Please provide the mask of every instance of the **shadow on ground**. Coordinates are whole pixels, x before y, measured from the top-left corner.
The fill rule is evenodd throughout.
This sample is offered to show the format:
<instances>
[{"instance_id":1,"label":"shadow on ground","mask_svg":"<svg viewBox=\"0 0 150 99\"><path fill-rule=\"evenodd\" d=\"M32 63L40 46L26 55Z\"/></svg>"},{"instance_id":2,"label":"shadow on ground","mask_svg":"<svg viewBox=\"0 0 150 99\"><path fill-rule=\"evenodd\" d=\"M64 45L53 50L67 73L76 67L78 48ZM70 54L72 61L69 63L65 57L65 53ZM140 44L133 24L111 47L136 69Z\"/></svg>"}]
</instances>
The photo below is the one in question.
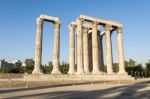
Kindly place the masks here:
<instances>
[{"instance_id":1,"label":"shadow on ground","mask_svg":"<svg viewBox=\"0 0 150 99\"><path fill-rule=\"evenodd\" d=\"M15 96L11 97L11 99L14 98L14 99L19 98L40 98L57 99L113 99L128 99L126 98L133 99L150 99L150 89L146 89L148 86L149 88L149 83L144 83L146 84L140 83L135 83L137 84L128 85L124 85L116 86L108 88L96 90L88 91L61 91L53 92L39 93L35 93L31 95L28 94L20 96ZM52 88L58 87L71 86L71 84L67 84L63 85L47 86L31 88L14 89L10 89L0 90L0 97L2 94L14 92L19 92L23 91L23 92L27 91L38 90ZM89 86L91 85L87 85L87 87ZM146 90L143 89L145 88Z\"/></svg>"}]
</instances>

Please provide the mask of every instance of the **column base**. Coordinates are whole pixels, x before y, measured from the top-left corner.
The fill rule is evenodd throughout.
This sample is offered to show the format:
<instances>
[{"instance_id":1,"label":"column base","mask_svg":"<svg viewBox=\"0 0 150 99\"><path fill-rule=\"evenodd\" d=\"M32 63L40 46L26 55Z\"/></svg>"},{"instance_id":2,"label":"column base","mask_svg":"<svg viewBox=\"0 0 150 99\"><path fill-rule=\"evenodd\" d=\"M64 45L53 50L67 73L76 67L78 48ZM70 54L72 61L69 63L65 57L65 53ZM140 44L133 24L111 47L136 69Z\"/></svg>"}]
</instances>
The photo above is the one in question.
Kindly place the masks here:
<instances>
[{"instance_id":1,"label":"column base","mask_svg":"<svg viewBox=\"0 0 150 99\"><path fill-rule=\"evenodd\" d=\"M38 70L39 69L34 69L32 72L32 74L43 74L43 73L40 69Z\"/></svg>"},{"instance_id":2,"label":"column base","mask_svg":"<svg viewBox=\"0 0 150 99\"><path fill-rule=\"evenodd\" d=\"M58 70L52 70L51 74L63 74Z\"/></svg>"},{"instance_id":3,"label":"column base","mask_svg":"<svg viewBox=\"0 0 150 99\"><path fill-rule=\"evenodd\" d=\"M68 71L68 74L75 74L75 71Z\"/></svg>"},{"instance_id":4,"label":"column base","mask_svg":"<svg viewBox=\"0 0 150 99\"><path fill-rule=\"evenodd\" d=\"M85 74L92 74L90 73L92 72L89 71L85 72Z\"/></svg>"},{"instance_id":5,"label":"column base","mask_svg":"<svg viewBox=\"0 0 150 99\"><path fill-rule=\"evenodd\" d=\"M111 75L112 74L116 74L113 72L108 72L110 73L105 73Z\"/></svg>"},{"instance_id":6,"label":"column base","mask_svg":"<svg viewBox=\"0 0 150 99\"><path fill-rule=\"evenodd\" d=\"M123 71L119 71L118 74L123 75L128 75L128 73L124 71L122 72Z\"/></svg>"},{"instance_id":7,"label":"column base","mask_svg":"<svg viewBox=\"0 0 150 99\"><path fill-rule=\"evenodd\" d=\"M103 74L103 72L99 71L92 71L92 74Z\"/></svg>"},{"instance_id":8,"label":"column base","mask_svg":"<svg viewBox=\"0 0 150 99\"><path fill-rule=\"evenodd\" d=\"M85 74L85 72L76 72L77 75L81 75Z\"/></svg>"}]
</instances>

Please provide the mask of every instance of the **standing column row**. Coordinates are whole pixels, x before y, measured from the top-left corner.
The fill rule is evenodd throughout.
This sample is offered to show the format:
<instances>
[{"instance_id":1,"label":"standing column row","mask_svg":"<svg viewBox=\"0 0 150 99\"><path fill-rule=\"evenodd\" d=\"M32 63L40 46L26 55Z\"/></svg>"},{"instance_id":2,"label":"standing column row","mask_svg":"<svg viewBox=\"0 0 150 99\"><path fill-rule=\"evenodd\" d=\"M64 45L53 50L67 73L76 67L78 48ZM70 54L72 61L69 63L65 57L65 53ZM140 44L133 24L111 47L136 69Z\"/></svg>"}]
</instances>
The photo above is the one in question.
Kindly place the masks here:
<instances>
[{"instance_id":1,"label":"standing column row","mask_svg":"<svg viewBox=\"0 0 150 99\"><path fill-rule=\"evenodd\" d=\"M89 51L88 28L83 28L82 26L82 22L83 20L79 18L77 21L77 61L78 59L77 66L77 74L89 74L90 72L90 59L89 55L90 51ZM94 74L98 74L102 73L99 71L103 71L103 55L102 40L102 36L99 34L97 32L97 22L93 22L92 27L92 34L91 32L92 38L92 58L93 66L92 73ZM107 72L108 74L112 74L113 72L113 66L112 49L112 43L111 38L112 26L110 25L105 25L106 46L106 58ZM67 73L71 74L75 74L75 26L71 25L69 26L70 30L70 52L69 61L70 65L69 72ZM122 74L126 74L124 63L123 47L122 36L122 29L120 26L118 29L117 27L117 32L118 50L119 70L119 73ZM99 37L97 36L99 35Z\"/></svg>"},{"instance_id":2,"label":"standing column row","mask_svg":"<svg viewBox=\"0 0 150 99\"><path fill-rule=\"evenodd\" d=\"M32 73L33 74L41 74L43 73L41 69L41 65L42 53L42 38L43 32L42 34L43 30L43 20L45 20L41 18L37 18L37 26L36 41L35 56L35 64L34 69ZM59 52L60 48L60 23L56 21L57 22L53 22L54 24L54 42L53 57L53 67L52 74L60 74L61 72L59 70L59 54L60 50Z\"/></svg>"},{"instance_id":3,"label":"standing column row","mask_svg":"<svg viewBox=\"0 0 150 99\"><path fill-rule=\"evenodd\" d=\"M107 72L108 74L112 74L113 72L113 67L112 66L113 62L112 58L113 60L112 55L112 48L111 33L112 35L111 30L112 26L108 25L106 25L105 28L106 42L106 58ZM125 70L124 59L123 45L122 34L122 27L118 27L117 30L117 38L118 52L118 58L119 68L119 72L117 73L122 74L127 74Z\"/></svg>"}]
</instances>

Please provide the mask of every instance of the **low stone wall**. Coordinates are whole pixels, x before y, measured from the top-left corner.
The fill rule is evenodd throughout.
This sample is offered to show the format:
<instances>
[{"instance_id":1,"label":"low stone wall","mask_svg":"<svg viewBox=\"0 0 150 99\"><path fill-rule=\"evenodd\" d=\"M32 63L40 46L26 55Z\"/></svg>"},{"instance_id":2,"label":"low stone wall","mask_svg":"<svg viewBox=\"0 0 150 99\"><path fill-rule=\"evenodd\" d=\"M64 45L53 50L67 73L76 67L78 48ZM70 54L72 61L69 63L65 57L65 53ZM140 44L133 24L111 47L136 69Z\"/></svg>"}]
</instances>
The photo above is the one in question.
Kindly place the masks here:
<instances>
[{"instance_id":1,"label":"low stone wall","mask_svg":"<svg viewBox=\"0 0 150 99\"><path fill-rule=\"evenodd\" d=\"M70 84L70 85L87 84L126 84L141 83L139 84L146 83L150 83L150 78L136 79L136 80L132 77L128 75L120 75L116 74L108 75L110 74L96 75L67 75L69 74L63 75L59 75L45 74L41 75L43 74L39 75L24 75L12 76L8 78L7 77L3 78L0 78L0 88L3 87L31 87L38 86L61 85L66 85ZM16 78L13 78L14 77Z\"/></svg>"},{"instance_id":2,"label":"low stone wall","mask_svg":"<svg viewBox=\"0 0 150 99\"><path fill-rule=\"evenodd\" d=\"M25 75L23 79L25 80L36 81L48 81L46 80L53 81L59 81L59 80L63 81L61 80L66 81L81 80L87 80L91 81L90 80L94 81L97 80L95 81L108 80L134 80L134 78L128 75L120 75L116 74L108 75L110 74L98 75L71 75L65 74L67 75L63 74L65 75L55 75L49 74L46 74L42 75Z\"/></svg>"},{"instance_id":3,"label":"low stone wall","mask_svg":"<svg viewBox=\"0 0 150 99\"><path fill-rule=\"evenodd\" d=\"M24 74L10 74L4 73L0 73L0 79L11 78L23 78L24 76Z\"/></svg>"},{"instance_id":4,"label":"low stone wall","mask_svg":"<svg viewBox=\"0 0 150 99\"><path fill-rule=\"evenodd\" d=\"M26 80L31 81L74 81L78 80L93 81L97 81L112 80L134 80L134 77L132 77L128 75L111 74L95 75L75 75L63 74L59 75L47 74L36 75L28 74L0 74L0 78L1 82L3 80L11 79L13 80L28 81Z\"/></svg>"}]
</instances>

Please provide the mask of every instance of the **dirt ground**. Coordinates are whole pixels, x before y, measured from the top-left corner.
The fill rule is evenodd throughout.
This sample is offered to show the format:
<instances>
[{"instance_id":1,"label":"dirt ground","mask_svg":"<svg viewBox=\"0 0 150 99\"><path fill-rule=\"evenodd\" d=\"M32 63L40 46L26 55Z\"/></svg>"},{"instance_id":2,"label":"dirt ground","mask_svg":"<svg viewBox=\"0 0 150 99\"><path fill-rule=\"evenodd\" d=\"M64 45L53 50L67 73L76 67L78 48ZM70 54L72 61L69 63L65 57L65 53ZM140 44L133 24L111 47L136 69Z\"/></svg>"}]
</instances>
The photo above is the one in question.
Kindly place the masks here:
<instances>
[{"instance_id":1,"label":"dirt ground","mask_svg":"<svg viewBox=\"0 0 150 99\"><path fill-rule=\"evenodd\" d=\"M37 87L24 88L1 88L0 91L0 98L5 98L18 99L22 98L20 99L149 99L150 97L150 84L148 83L125 84L100 84L96 83L98 84L87 84L69 85L53 85Z\"/></svg>"}]
</instances>

